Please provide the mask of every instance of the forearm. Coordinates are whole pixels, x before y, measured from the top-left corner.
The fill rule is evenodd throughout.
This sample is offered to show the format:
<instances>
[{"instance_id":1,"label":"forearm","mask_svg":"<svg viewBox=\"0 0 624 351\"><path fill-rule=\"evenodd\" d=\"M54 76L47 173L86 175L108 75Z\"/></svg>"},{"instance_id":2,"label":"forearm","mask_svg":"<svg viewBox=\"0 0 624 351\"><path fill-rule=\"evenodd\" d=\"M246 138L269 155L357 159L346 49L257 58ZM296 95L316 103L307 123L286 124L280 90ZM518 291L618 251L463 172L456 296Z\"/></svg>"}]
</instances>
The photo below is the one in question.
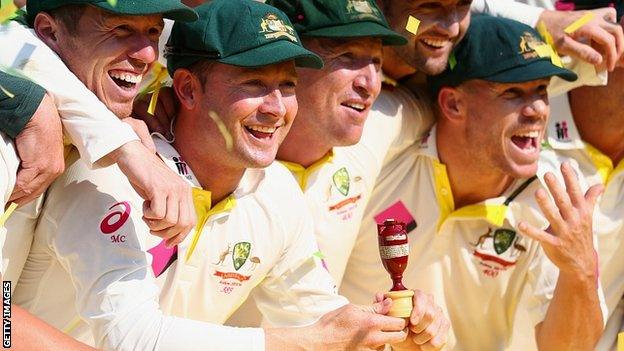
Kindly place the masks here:
<instances>
[{"instance_id":1,"label":"forearm","mask_svg":"<svg viewBox=\"0 0 624 351\"><path fill-rule=\"evenodd\" d=\"M12 305L12 342L11 349L16 350L42 350L40 351L51 350L86 351L95 349L79 342L30 314L26 311L17 305Z\"/></svg>"},{"instance_id":2,"label":"forearm","mask_svg":"<svg viewBox=\"0 0 624 351\"><path fill-rule=\"evenodd\" d=\"M310 336L313 332L310 327L299 327L295 328L269 328L265 329L265 350L268 351L285 350L300 351L315 350L311 342L314 338Z\"/></svg>"},{"instance_id":3,"label":"forearm","mask_svg":"<svg viewBox=\"0 0 624 351\"><path fill-rule=\"evenodd\" d=\"M553 298L549 306L545 319L536 328L536 339L539 350L564 350L568 349L589 350L593 349L601 334L603 324L598 293L598 284L596 274L591 274L580 276L561 272L558 279Z\"/></svg>"},{"instance_id":4,"label":"forearm","mask_svg":"<svg viewBox=\"0 0 624 351\"><path fill-rule=\"evenodd\" d=\"M513 0L474 0L471 6L471 11L478 13L483 13L499 17L503 17L521 22L532 27L536 26L544 9L539 7L526 4Z\"/></svg>"}]
</instances>

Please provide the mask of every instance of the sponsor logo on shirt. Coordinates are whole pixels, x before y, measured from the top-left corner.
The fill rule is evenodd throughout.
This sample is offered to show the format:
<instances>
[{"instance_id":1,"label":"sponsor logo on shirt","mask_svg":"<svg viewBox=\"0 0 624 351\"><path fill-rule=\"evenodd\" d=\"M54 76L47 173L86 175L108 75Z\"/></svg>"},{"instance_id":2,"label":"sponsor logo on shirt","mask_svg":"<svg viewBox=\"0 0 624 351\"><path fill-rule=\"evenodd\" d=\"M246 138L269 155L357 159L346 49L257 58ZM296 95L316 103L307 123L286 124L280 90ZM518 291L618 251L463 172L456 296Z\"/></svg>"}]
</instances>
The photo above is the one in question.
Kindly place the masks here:
<instances>
[{"instance_id":1,"label":"sponsor logo on shirt","mask_svg":"<svg viewBox=\"0 0 624 351\"><path fill-rule=\"evenodd\" d=\"M478 262L484 275L490 277L494 278L498 276L500 272L505 271L516 264L521 253L526 251L526 248L520 243L521 239L513 229L501 228L492 231L492 228L488 228L487 232L479 237L477 242L471 245L474 245L473 255Z\"/></svg>"},{"instance_id":2,"label":"sponsor logo on shirt","mask_svg":"<svg viewBox=\"0 0 624 351\"><path fill-rule=\"evenodd\" d=\"M105 235L110 235L111 242L116 243L122 243L126 241L126 235L118 233L116 232L128 221L131 211L131 207L129 203L124 201L113 204L108 210L110 212L100 221L100 231Z\"/></svg>"},{"instance_id":3,"label":"sponsor logo on shirt","mask_svg":"<svg viewBox=\"0 0 624 351\"><path fill-rule=\"evenodd\" d=\"M331 203L328 207L329 212L334 213L342 220L347 220L352 218L354 210L358 207L358 203L362 197L361 193L348 197L349 194L352 189L357 183L361 182L362 178L358 176L352 178L349 173L346 167L342 167L332 175L332 184L329 189L329 200ZM332 189L336 189L338 193L334 197Z\"/></svg>"},{"instance_id":4,"label":"sponsor logo on shirt","mask_svg":"<svg viewBox=\"0 0 624 351\"><path fill-rule=\"evenodd\" d=\"M252 255L252 244L248 242L239 242L233 245L229 243L227 248L220 253L217 261L212 264L218 267L223 267L214 270L213 276L220 278L219 284L221 285L220 292L227 294L232 293L236 287L241 286L243 282L248 281L252 276L251 272L253 272L261 262L259 257ZM234 271L229 269L230 263ZM243 271L248 274L243 274L238 271ZM231 261L227 258L231 256Z\"/></svg>"},{"instance_id":5,"label":"sponsor logo on shirt","mask_svg":"<svg viewBox=\"0 0 624 351\"><path fill-rule=\"evenodd\" d=\"M559 141L570 141L568 126L568 125L567 121L563 120L565 121L559 121L555 123L555 127L556 139Z\"/></svg>"}]
</instances>

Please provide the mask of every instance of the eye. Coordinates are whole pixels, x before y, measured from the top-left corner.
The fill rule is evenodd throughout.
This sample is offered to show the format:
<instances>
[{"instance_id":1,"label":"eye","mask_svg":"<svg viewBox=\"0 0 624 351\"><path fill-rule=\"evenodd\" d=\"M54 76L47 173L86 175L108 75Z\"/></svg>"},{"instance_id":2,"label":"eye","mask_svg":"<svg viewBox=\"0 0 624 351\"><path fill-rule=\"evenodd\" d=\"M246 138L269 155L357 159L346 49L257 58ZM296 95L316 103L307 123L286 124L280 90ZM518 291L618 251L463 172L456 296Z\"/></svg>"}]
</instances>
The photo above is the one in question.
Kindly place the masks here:
<instances>
[{"instance_id":1,"label":"eye","mask_svg":"<svg viewBox=\"0 0 624 351\"><path fill-rule=\"evenodd\" d=\"M342 62L349 63L354 61L355 59L355 57L353 53L347 52L348 53L344 53L338 56L338 59Z\"/></svg>"},{"instance_id":2,"label":"eye","mask_svg":"<svg viewBox=\"0 0 624 351\"><path fill-rule=\"evenodd\" d=\"M515 99L521 97L523 94L522 90L518 88L509 88L502 93L501 96L502 97L506 99Z\"/></svg>"},{"instance_id":3,"label":"eye","mask_svg":"<svg viewBox=\"0 0 624 351\"><path fill-rule=\"evenodd\" d=\"M132 29L129 25L120 25L114 28L117 35L124 36L132 34L133 30Z\"/></svg>"},{"instance_id":4,"label":"eye","mask_svg":"<svg viewBox=\"0 0 624 351\"><path fill-rule=\"evenodd\" d=\"M438 2L425 2L418 5L417 9L422 10L437 10L441 8L443 6Z\"/></svg>"}]
</instances>

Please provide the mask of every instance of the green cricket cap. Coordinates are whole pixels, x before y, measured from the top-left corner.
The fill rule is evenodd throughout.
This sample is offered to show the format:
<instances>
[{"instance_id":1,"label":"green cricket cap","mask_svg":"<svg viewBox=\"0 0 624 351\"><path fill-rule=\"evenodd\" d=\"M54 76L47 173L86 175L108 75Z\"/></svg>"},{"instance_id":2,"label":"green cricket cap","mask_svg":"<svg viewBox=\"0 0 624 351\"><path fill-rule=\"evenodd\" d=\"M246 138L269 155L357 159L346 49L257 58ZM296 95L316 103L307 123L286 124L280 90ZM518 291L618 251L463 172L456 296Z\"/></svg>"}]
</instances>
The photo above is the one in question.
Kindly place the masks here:
<instances>
[{"instance_id":1,"label":"green cricket cap","mask_svg":"<svg viewBox=\"0 0 624 351\"><path fill-rule=\"evenodd\" d=\"M447 86L457 86L468 80L477 79L501 83L515 83L526 82L556 76L568 81L575 81L578 77L574 72L556 65L551 61L551 57L556 54L551 47L547 45L533 28L519 22L503 18L482 15L473 17L465 36L452 52L449 58L449 67L439 75L428 77L428 81L430 88L436 96L440 88Z\"/></svg>"},{"instance_id":2,"label":"green cricket cap","mask_svg":"<svg viewBox=\"0 0 624 351\"><path fill-rule=\"evenodd\" d=\"M164 18L171 19L177 21L193 21L197 19L197 15L194 10L180 2L180 0L81 0L27 0L27 16L28 22L32 24L36 16L39 12L52 10L67 5L92 5L112 13L123 15L143 15L162 14Z\"/></svg>"},{"instance_id":3,"label":"green cricket cap","mask_svg":"<svg viewBox=\"0 0 624 351\"><path fill-rule=\"evenodd\" d=\"M268 3L284 11L290 19L299 35L309 37L344 38L374 37L381 38L383 45L403 45L407 43L406 39L399 34L391 30L383 15L373 0L267 0Z\"/></svg>"},{"instance_id":4,"label":"green cricket cap","mask_svg":"<svg viewBox=\"0 0 624 351\"><path fill-rule=\"evenodd\" d=\"M189 66L203 59L207 59L226 64L245 67L260 67L291 60L299 67L322 68L323 64L321 58L303 47L297 34L287 16L275 7L254 0L214 0L194 8L200 17L197 21L190 23L175 23L165 52L170 76L177 69Z\"/></svg>"}]
</instances>

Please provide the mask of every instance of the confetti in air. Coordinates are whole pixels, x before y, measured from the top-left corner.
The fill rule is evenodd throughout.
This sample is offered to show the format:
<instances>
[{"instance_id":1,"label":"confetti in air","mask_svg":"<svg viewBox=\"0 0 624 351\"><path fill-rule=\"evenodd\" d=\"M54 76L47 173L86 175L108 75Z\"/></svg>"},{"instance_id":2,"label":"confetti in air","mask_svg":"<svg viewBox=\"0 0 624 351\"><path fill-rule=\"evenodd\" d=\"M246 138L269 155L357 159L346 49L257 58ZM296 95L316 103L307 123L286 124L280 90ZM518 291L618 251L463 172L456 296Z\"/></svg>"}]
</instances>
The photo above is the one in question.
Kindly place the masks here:
<instances>
[{"instance_id":1,"label":"confetti in air","mask_svg":"<svg viewBox=\"0 0 624 351\"><path fill-rule=\"evenodd\" d=\"M0 217L0 227L4 226L4 224L6 221L17 207L18 206L17 204L12 202L7 209Z\"/></svg>"},{"instance_id":2,"label":"confetti in air","mask_svg":"<svg viewBox=\"0 0 624 351\"><path fill-rule=\"evenodd\" d=\"M13 2L13 0L0 0L0 24L1 24L13 18L18 9Z\"/></svg>"},{"instance_id":3,"label":"confetti in air","mask_svg":"<svg viewBox=\"0 0 624 351\"><path fill-rule=\"evenodd\" d=\"M12 99L13 98L16 96L2 86L1 84L0 86L0 90L7 96Z\"/></svg>"},{"instance_id":4,"label":"confetti in air","mask_svg":"<svg viewBox=\"0 0 624 351\"><path fill-rule=\"evenodd\" d=\"M420 23L420 20L410 15L406 26L406 30L411 33L415 35L417 34Z\"/></svg>"},{"instance_id":5,"label":"confetti in air","mask_svg":"<svg viewBox=\"0 0 624 351\"><path fill-rule=\"evenodd\" d=\"M227 151L231 151L231 150L233 146L233 140L231 135L227 129L227 128L218 115L213 111L209 111L209 115L213 121L214 121L223 137L225 139L226 147Z\"/></svg>"},{"instance_id":6,"label":"confetti in air","mask_svg":"<svg viewBox=\"0 0 624 351\"><path fill-rule=\"evenodd\" d=\"M451 53L449 57L449 66L452 71L455 67L457 63L456 58L454 54L455 53Z\"/></svg>"},{"instance_id":7,"label":"confetti in air","mask_svg":"<svg viewBox=\"0 0 624 351\"><path fill-rule=\"evenodd\" d=\"M117 0L107 0L108 4L113 7L116 7L117 3Z\"/></svg>"},{"instance_id":8,"label":"confetti in air","mask_svg":"<svg viewBox=\"0 0 624 351\"><path fill-rule=\"evenodd\" d=\"M588 12L580 18L574 22L564 29L564 33L571 34L593 19L596 15L592 12Z\"/></svg>"}]
</instances>

